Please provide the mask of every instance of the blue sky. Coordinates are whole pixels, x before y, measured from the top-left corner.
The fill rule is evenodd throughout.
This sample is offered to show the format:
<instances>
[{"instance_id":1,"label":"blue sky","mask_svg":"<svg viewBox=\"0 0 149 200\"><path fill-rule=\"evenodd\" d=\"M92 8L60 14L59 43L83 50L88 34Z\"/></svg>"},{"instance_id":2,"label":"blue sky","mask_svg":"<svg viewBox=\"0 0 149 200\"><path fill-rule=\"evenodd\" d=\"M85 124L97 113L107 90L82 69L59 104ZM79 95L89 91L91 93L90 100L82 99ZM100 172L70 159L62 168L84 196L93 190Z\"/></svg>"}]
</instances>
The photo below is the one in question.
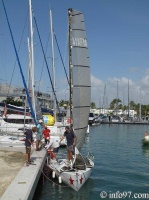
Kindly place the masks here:
<instances>
[{"instance_id":1,"label":"blue sky","mask_svg":"<svg viewBox=\"0 0 149 200\"><path fill-rule=\"evenodd\" d=\"M50 56L51 58L51 41L48 42L49 28L49 8L52 8L53 12L53 25L65 64L68 69L67 44L67 8L73 8L81 11L84 13L87 35L89 50L91 70L92 96L91 100L95 102L97 106L102 106L103 102L104 88L106 83L106 98L105 107L113 99L117 97L117 90L118 92L118 96L124 104L127 104L128 80L129 78L130 92L130 99L138 103L141 97L142 103L149 104L149 11L148 13L149 4L149 0L49 0L32 0L32 5L45 50L48 45L46 56L51 68ZM25 26L25 23L28 12L28 0L4 0L11 26L17 48L18 50L20 44L20 48L19 55L23 70L26 77L27 77L27 68L28 64L27 51L27 39L29 31L28 26L28 18ZM1 0L0 1L0 64L1 68L0 78L0 82L4 83L5 82L9 83L11 78L15 62L15 56L3 9ZM35 81L36 88L42 72L42 77L40 83L40 89L45 92L50 92L51 90L50 82L46 70L45 65L43 66L44 61L36 30L35 28L34 35L35 67ZM56 80L57 93L58 99L68 99L68 87L56 45L55 43L55 52ZM16 65L12 80L12 85L18 86L23 85L19 72L18 65ZM21 36L23 33L23 37L20 43ZM42 65L43 67L43 74L42 71Z\"/></svg>"}]
</instances>

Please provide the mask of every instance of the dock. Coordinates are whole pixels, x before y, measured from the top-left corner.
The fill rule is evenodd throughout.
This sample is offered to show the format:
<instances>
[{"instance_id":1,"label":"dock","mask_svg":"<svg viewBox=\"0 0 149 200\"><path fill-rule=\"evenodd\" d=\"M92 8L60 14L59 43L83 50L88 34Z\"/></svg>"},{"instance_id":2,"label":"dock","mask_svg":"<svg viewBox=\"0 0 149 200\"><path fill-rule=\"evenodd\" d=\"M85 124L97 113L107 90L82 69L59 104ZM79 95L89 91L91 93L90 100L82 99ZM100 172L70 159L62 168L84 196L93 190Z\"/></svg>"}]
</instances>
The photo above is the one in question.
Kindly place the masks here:
<instances>
[{"instance_id":1,"label":"dock","mask_svg":"<svg viewBox=\"0 0 149 200\"><path fill-rule=\"evenodd\" d=\"M31 156L31 160L34 160L33 165L29 165L29 166L24 165L18 173L17 175L8 187L0 199L3 200L32 200L40 177L43 169L46 158L46 153L45 149L43 149L39 151L33 151L32 155Z\"/></svg>"},{"instance_id":2,"label":"dock","mask_svg":"<svg viewBox=\"0 0 149 200\"><path fill-rule=\"evenodd\" d=\"M129 125L149 125L149 122L115 122L107 121L109 122L103 121L102 120L101 124L121 124L126 125L124 124Z\"/></svg>"}]
</instances>

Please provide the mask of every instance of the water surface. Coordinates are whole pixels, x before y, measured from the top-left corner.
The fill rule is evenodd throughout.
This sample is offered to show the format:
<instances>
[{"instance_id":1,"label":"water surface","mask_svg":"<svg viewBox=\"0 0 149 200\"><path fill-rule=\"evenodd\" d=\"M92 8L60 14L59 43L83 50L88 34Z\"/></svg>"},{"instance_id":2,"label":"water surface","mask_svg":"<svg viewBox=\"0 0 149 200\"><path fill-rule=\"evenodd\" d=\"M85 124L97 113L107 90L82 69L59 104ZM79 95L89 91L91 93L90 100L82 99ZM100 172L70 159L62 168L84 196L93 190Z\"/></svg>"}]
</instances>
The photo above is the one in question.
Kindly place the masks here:
<instances>
[{"instance_id":1,"label":"water surface","mask_svg":"<svg viewBox=\"0 0 149 200\"><path fill-rule=\"evenodd\" d=\"M86 183L79 192L75 192L75 191L68 187L58 186L48 181L46 181L43 185L41 180L39 183L33 200L63 199L68 200L90 200L101 199L102 193L104 198L105 199L111 199L113 194L115 195L117 191L117 196L114 196L118 198L119 193L123 193L123 198L128 199L132 198L135 193L139 194L138 199L143 199L143 194L149 192L149 148L143 148L141 142L142 137L144 136L144 132L149 129L148 125L114 125L102 124L104 125L92 126L90 128L90 138L87 142L86 147L89 147L94 155L95 159L95 166L90 177ZM85 148L81 151L86 151L86 148ZM63 148L62 151L66 151Z\"/></svg>"}]
</instances>

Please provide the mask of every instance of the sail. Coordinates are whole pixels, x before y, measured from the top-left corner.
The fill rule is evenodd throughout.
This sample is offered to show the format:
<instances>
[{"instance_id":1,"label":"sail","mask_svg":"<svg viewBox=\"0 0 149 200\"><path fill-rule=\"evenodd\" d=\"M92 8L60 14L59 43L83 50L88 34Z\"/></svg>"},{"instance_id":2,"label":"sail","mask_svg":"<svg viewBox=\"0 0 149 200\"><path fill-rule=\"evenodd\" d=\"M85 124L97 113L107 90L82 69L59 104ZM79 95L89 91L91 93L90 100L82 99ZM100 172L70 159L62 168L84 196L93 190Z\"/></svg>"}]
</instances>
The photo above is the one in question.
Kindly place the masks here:
<instances>
[{"instance_id":1,"label":"sail","mask_svg":"<svg viewBox=\"0 0 149 200\"><path fill-rule=\"evenodd\" d=\"M70 47L69 54L70 77L70 81L72 97L71 95L70 98L72 102L72 112L73 128L75 133L77 137L77 148L80 149L83 145L85 140L85 136L87 131L88 125L88 120L90 108L91 85L90 76L90 68L88 50L88 49L85 26L83 13L75 10L69 9L68 14L69 12L69 32L70 36L69 43Z\"/></svg>"}]
</instances>

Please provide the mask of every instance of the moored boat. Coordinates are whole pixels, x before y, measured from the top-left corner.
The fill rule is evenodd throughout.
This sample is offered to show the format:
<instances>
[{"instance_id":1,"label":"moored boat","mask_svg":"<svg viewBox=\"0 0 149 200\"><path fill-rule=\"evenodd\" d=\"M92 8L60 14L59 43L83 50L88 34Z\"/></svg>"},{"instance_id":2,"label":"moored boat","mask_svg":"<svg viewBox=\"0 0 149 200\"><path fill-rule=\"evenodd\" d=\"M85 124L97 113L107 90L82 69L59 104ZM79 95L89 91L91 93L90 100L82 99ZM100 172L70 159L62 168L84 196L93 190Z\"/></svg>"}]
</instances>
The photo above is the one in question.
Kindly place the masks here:
<instances>
[{"instance_id":1,"label":"moored boat","mask_svg":"<svg viewBox=\"0 0 149 200\"><path fill-rule=\"evenodd\" d=\"M69 35L69 78L70 84L69 82L70 90L70 127L74 132L77 138L77 141L73 157L73 160L69 161L63 158L58 160L54 159L50 159L48 166L59 179L61 183L61 180L73 189L79 191L80 189L90 176L91 173L94 166L93 156L91 154L87 154L91 156L85 156L87 157L81 155L80 151L83 146L88 127L88 118L90 110L90 95L91 91L90 90L91 86L90 77L90 71L88 51L85 28L84 17L82 12L70 9L68 11L69 31L68 29Z\"/></svg>"},{"instance_id":2,"label":"moored boat","mask_svg":"<svg viewBox=\"0 0 149 200\"><path fill-rule=\"evenodd\" d=\"M149 135L145 136L142 140L142 143L145 147L145 145L149 145Z\"/></svg>"}]
</instances>

